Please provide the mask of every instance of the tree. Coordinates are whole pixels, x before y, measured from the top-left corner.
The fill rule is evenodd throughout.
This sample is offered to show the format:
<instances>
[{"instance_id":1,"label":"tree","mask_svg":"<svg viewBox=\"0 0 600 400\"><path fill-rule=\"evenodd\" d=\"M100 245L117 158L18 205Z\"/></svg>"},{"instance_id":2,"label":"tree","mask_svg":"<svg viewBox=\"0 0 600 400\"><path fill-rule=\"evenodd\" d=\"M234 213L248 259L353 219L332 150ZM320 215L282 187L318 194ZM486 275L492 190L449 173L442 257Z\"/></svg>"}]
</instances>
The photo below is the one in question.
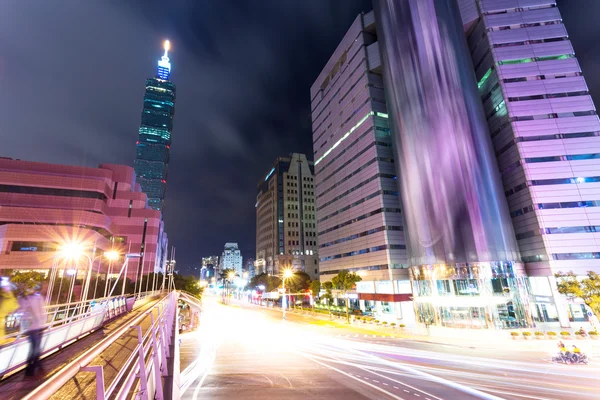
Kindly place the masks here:
<instances>
[{"instance_id":1,"label":"tree","mask_svg":"<svg viewBox=\"0 0 600 400\"><path fill-rule=\"evenodd\" d=\"M20 271L16 270L11 275L10 280L16 287L16 291L18 295L22 295L26 294L29 290L41 289L42 284L45 280L45 276L43 273L32 271Z\"/></svg>"},{"instance_id":2,"label":"tree","mask_svg":"<svg viewBox=\"0 0 600 400\"><path fill-rule=\"evenodd\" d=\"M337 275L332 278L332 282L333 286L343 294L345 298L347 322L350 323L349 314L349 299L347 295L349 291L355 287L356 283L362 281L362 278L358 274L345 270L341 270Z\"/></svg>"},{"instance_id":3,"label":"tree","mask_svg":"<svg viewBox=\"0 0 600 400\"><path fill-rule=\"evenodd\" d=\"M286 287L290 289L290 293L299 293L308 290L310 283L310 276L304 272L300 271L295 271L292 277L286 279Z\"/></svg>"},{"instance_id":4,"label":"tree","mask_svg":"<svg viewBox=\"0 0 600 400\"><path fill-rule=\"evenodd\" d=\"M310 282L309 287L314 297L318 297L321 289L321 284L319 280L315 280Z\"/></svg>"},{"instance_id":5,"label":"tree","mask_svg":"<svg viewBox=\"0 0 600 400\"><path fill-rule=\"evenodd\" d=\"M248 285L249 288L256 288L260 286L264 286L264 292L270 292L275 291L282 283L281 279L275 276L272 276L265 273L260 273L262 274L255 275L250 281Z\"/></svg>"},{"instance_id":6,"label":"tree","mask_svg":"<svg viewBox=\"0 0 600 400\"><path fill-rule=\"evenodd\" d=\"M173 277L173 281L176 289L185 291L198 298L201 298L204 288L200 286L199 280L193 276L186 276L179 274L175 273ZM161 281L163 275L159 274Z\"/></svg>"},{"instance_id":7,"label":"tree","mask_svg":"<svg viewBox=\"0 0 600 400\"><path fill-rule=\"evenodd\" d=\"M555 275L557 279L557 288L560 293L566 296L570 299L580 298L592 311L600 319L600 275L595 272L589 271L586 278L578 279L576 274L571 271L566 274L560 272Z\"/></svg>"},{"instance_id":8,"label":"tree","mask_svg":"<svg viewBox=\"0 0 600 400\"><path fill-rule=\"evenodd\" d=\"M330 281L325 281L322 286L325 291L325 293L322 297L327 301L328 309L331 318L331 310L330 305L331 307L331 301L333 298L332 289L333 291L333 283Z\"/></svg>"},{"instance_id":9,"label":"tree","mask_svg":"<svg viewBox=\"0 0 600 400\"><path fill-rule=\"evenodd\" d=\"M229 299L229 293L231 285L233 281L233 280L237 275L234 269L230 268L226 268L221 271L220 276L221 281L222 279L223 285L223 303L225 303L226 299Z\"/></svg>"},{"instance_id":10,"label":"tree","mask_svg":"<svg viewBox=\"0 0 600 400\"><path fill-rule=\"evenodd\" d=\"M310 281L309 283L309 287L311 294L311 304L314 312L315 303L316 299L319 295L321 288L321 284L319 280L314 280L316 281Z\"/></svg>"}]
</instances>

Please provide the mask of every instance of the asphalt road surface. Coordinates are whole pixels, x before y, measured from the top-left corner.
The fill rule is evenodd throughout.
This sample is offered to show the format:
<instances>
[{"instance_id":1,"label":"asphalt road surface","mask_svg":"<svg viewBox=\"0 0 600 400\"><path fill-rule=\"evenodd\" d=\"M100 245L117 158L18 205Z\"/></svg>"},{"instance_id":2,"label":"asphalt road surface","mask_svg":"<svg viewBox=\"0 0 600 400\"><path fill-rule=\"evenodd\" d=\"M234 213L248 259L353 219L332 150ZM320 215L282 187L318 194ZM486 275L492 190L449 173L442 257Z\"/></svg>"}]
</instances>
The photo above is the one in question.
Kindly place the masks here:
<instances>
[{"instance_id":1,"label":"asphalt road surface","mask_svg":"<svg viewBox=\"0 0 600 400\"><path fill-rule=\"evenodd\" d=\"M365 330L332 326L324 322L289 314L286 320L282 319L281 310L265 309L239 301L226 306L218 303L216 297L205 296L199 331L182 335L181 354L181 377L182 399L340 399L345 400L372 399L449 400L490 399L600 399L600 364L595 361L585 366L556 365L549 362L549 354L503 349L493 350L480 350L462 347L395 339L375 338Z\"/></svg>"}]
</instances>

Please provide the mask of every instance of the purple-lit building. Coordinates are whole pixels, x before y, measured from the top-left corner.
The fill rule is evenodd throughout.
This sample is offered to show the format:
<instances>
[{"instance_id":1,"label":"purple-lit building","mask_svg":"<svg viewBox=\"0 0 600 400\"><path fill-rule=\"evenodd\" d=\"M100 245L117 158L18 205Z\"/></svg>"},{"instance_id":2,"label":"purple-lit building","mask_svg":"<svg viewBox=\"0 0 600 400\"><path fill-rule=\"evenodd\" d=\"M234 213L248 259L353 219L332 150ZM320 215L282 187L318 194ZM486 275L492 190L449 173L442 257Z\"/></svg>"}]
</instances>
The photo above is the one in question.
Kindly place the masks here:
<instances>
[{"instance_id":1,"label":"purple-lit building","mask_svg":"<svg viewBox=\"0 0 600 400\"><path fill-rule=\"evenodd\" d=\"M583 304L568 304L556 292L554 273L572 271L583 276L589 271L600 272L600 168L600 122L559 10L554 0L458 0L478 85L479 95L483 103L521 256L526 269L531 297L531 309L535 322L559 321L565 327L571 322L579 323L588 320Z\"/></svg>"},{"instance_id":2,"label":"purple-lit building","mask_svg":"<svg viewBox=\"0 0 600 400\"><path fill-rule=\"evenodd\" d=\"M579 324L588 321L587 311L581 303L568 303L556 290L555 272L571 270L582 276L589 270L600 272L600 239L595 210L600 203L600 138L600 123L555 1L549 0L374 0L375 12L359 15L311 89L321 278L342 268L364 273L356 295L360 300L396 292L409 270L414 308L419 322L446 327L500 328L529 327L539 323ZM379 197L369 197L367 176L378 172ZM401 201L393 200L393 190L387 186L387 175L395 177ZM372 261L383 253L389 254L386 268ZM379 204L381 216L374 217L373 201ZM380 217L385 234L375 235ZM360 238L369 239L369 246L359 246ZM373 147L376 161L365 154ZM370 227L356 230L366 220Z\"/></svg>"}]
</instances>

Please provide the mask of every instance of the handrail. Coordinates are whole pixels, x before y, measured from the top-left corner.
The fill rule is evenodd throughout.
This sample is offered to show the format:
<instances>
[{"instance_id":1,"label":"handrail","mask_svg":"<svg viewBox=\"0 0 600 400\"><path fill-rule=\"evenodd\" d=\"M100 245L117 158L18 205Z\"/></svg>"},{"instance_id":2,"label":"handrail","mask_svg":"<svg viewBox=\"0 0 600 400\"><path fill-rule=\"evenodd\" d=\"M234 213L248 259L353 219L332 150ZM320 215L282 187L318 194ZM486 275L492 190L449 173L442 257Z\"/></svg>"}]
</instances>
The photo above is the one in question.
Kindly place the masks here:
<instances>
[{"instance_id":1,"label":"handrail","mask_svg":"<svg viewBox=\"0 0 600 400\"><path fill-rule=\"evenodd\" d=\"M92 307L98 305L108 304L117 300L130 298L134 297L137 301L146 297L150 297L161 292L159 291L149 291L140 293L120 295L109 297L105 297L74 302L51 305L44 306L47 321L43 328L48 329L53 327L70 323L81 318L87 317L93 312ZM12 322L10 328L17 328L20 326L21 314L17 313L13 313L6 317ZM19 339L21 332L14 332L5 336L4 339L11 338ZM94 312L100 313L105 310L101 307L97 307ZM66 318L56 319L60 315L67 315Z\"/></svg>"},{"instance_id":2,"label":"handrail","mask_svg":"<svg viewBox=\"0 0 600 400\"><path fill-rule=\"evenodd\" d=\"M121 389L121 393L131 379L132 374L135 379L138 370L140 370L140 382L143 384L147 378L145 374L145 358L150 348L144 350L144 338L152 337L152 340L145 340L152 343L155 355L157 350L156 335L148 334L148 332L155 332L160 326L160 347L163 352L168 348L168 340L172 332L171 324L166 323L175 315L177 292L171 292L155 305L141 313L132 320L116 329L94 346L66 365L23 399L46 399L53 395L80 371L96 372L97 386L97 399L104 399L113 393L117 386L114 382L121 381L125 377L120 373L110 386L108 393L104 388L102 367L98 366L90 367L90 363L119 338L127 333L133 327L138 328L138 344L132 355L128 356L127 364L121 368L129 374L126 380L126 384ZM153 320L147 334L142 337L140 323L150 315ZM151 357L149 363L154 363L156 373L158 367L156 360ZM154 319L154 310L159 309L158 318ZM137 359L138 367L131 363ZM161 372L165 372L167 367L163 367ZM138 353L136 358L135 354L136 350Z\"/></svg>"}]
</instances>

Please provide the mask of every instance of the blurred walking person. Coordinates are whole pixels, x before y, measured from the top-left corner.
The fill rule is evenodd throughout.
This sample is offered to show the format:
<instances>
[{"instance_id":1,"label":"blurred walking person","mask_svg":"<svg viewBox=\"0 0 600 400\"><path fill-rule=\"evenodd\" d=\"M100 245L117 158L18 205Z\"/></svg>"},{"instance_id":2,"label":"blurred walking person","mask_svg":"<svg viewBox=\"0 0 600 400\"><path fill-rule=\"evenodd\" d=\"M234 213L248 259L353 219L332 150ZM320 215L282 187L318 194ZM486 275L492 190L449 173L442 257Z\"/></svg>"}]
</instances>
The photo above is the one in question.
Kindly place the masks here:
<instances>
[{"instance_id":1,"label":"blurred walking person","mask_svg":"<svg viewBox=\"0 0 600 400\"><path fill-rule=\"evenodd\" d=\"M0 345L1 345L9 341L5 338L6 334L5 330L7 322L7 316L13 313L18 307L18 303L11 289L9 280L5 277L1 277L0 280Z\"/></svg>"},{"instance_id":2,"label":"blurred walking person","mask_svg":"<svg viewBox=\"0 0 600 400\"><path fill-rule=\"evenodd\" d=\"M21 332L28 336L30 345L27 366L25 372L26 376L34 376L38 368L41 368L39 360L41 353L41 343L42 333L45 328L46 320L46 316L44 310L44 302L40 294L35 292L29 288L25 294L19 298L19 312L23 313L21 321Z\"/></svg>"}]
</instances>

